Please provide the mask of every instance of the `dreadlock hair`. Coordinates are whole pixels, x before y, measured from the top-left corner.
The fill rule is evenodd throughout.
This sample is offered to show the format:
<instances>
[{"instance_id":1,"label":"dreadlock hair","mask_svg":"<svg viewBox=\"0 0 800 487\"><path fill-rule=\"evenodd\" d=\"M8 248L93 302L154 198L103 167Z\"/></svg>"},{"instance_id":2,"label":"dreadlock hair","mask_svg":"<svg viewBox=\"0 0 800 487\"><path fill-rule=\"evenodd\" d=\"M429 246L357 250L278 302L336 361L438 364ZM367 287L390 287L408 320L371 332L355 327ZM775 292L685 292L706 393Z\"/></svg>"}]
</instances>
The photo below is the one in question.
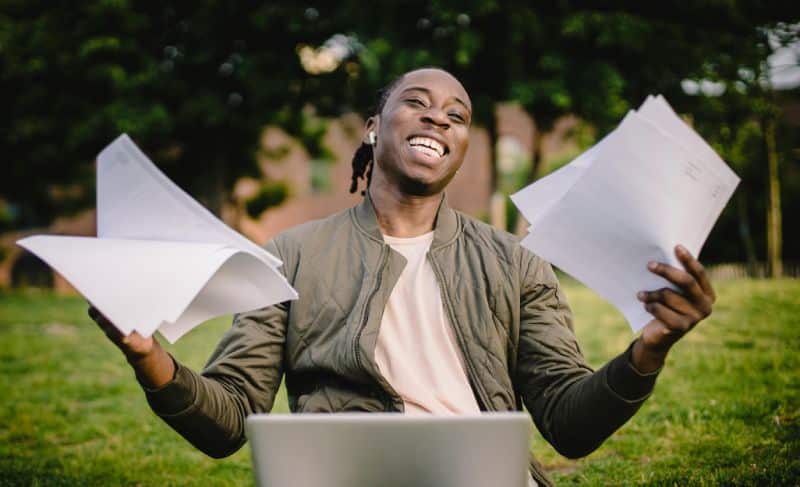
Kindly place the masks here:
<instances>
[{"instance_id":1,"label":"dreadlock hair","mask_svg":"<svg viewBox=\"0 0 800 487\"><path fill-rule=\"evenodd\" d=\"M369 188L374 160L373 147L371 144L362 142L354 154L352 161L352 167L353 171L351 180L350 193L355 193L358 188L358 179L365 179ZM379 90L377 96L377 102L371 116L377 115L381 113L391 93L403 78L404 75L401 75ZM366 194L366 189L361 192L362 196Z\"/></svg>"}]
</instances>

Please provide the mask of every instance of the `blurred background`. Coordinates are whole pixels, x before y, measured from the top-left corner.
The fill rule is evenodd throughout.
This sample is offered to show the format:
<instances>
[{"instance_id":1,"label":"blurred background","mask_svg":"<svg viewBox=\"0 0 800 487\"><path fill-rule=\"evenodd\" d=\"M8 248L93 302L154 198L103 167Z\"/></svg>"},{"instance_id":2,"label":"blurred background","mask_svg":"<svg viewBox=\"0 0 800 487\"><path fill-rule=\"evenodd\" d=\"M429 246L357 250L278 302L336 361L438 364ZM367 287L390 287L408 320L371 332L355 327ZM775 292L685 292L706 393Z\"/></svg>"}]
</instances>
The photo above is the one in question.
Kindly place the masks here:
<instances>
[{"instance_id":1,"label":"blurred background","mask_svg":"<svg viewBox=\"0 0 800 487\"><path fill-rule=\"evenodd\" d=\"M409 69L435 65L453 72L469 90L475 109L470 149L464 168L448 190L453 206L511 232L523 234L527 226L508 199L508 195L565 164L604 135L649 94L662 94L740 175L743 181L713 231L702 255L705 264L727 264L714 270L718 276L797 276L800 257L800 228L794 223L800 208L800 10L795 2L724 1L610 2L436 1L280 3L214 1L148 2L117 0L62 2L0 0L0 287L40 286L66 290L70 287L35 258L13 245L18 238L35 233L94 235L94 156L122 132L128 133L168 176L236 229L261 244L281 230L353 205L362 196L349 194L350 163L379 88Z\"/></svg>"},{"instance_id":2,"label":"blurred background","mask_svg":"<svg viewBox=\"0 0 800 487\"><path fill-rule=\"evenodd\" d=\"M378 89L406 70L435 65L455 73L470 93L475 109L470 148L463 168L448 190L450 202L461 210L516 234L527 230L507 195L564 165L597 141L650 94L662 94L743 179L708 239L701 258L713 274L719 299L711 316L672 350L654 393L640 412L592 455L568 461L535 434L531 448L557 482L570 485L797 485L800 478L800 278L800 45L800 1L721 0L642 2L574 1L278 2L89 0L78 2L0 0L0 485L185 485L212 486L253 485L248 448L224 460L212 460L194 449L152 414L126 360L86 316L86 302L49 268L13 243L30 234L95 235L95 156L122 132L127 133L171 179L236 229L261 244L283 229L347 208L361 200L360 190L350 195L351 161ZM634 337L621 314L578 282L562 279L575 315L575 332L589 363L598 368L625 349ZM200 369L231 321L223 316L198 327L167 350L189 367ZM272 412L288 412L286 392L282 386Z\"/></svg>"}]
</instances>

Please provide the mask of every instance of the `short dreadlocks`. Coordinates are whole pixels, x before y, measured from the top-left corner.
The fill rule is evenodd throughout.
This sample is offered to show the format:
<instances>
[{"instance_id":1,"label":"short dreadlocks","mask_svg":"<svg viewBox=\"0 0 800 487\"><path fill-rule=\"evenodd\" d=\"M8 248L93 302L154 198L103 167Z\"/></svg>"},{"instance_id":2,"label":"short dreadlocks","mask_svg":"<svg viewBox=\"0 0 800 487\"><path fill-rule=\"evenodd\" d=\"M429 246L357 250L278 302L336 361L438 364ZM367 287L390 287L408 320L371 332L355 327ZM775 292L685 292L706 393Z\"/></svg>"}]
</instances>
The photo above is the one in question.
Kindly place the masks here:
<instances>
[{"instance_id":1,"label":"short dreadlocks","mask_svg":"<svg viewBox=\"0 0 800 487\"><path fill-rule=\"evenodd\" d=\"M352 162L353 173L350 189L350 193L355 193L358 188L358 179L365 179L368 187L370 183L373 164L374 160L373 151L373 147L371 144L362 142L353 157ZM378 100L376 105L370 116L380 115L391 93L403 78L404 75L396 78L384 87L378 91ZM362 190L362 195L365 194L366 190Z\"/></svg>"}]
</instances>

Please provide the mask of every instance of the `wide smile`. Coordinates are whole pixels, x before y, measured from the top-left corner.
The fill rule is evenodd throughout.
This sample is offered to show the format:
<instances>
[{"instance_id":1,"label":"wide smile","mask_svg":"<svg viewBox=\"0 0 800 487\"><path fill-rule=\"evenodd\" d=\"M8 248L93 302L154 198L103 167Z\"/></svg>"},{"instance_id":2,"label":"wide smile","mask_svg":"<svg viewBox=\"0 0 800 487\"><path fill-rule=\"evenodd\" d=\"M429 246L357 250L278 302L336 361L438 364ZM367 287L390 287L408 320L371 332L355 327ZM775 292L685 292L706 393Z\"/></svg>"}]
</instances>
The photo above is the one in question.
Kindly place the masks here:
<instances>
[{"instance_id":1,"label":"wide smile","mask_svg":"<svg viewBox=\"0 0 800 487\"><path fill-rule=\"evenodd\" d=\"M427 159L433 161L437 161L445 157L449 153L449 149L445 143L428 136L416 135L409 137L408 142L411 149L423 156Z\"/></svg>"}]
</instances>

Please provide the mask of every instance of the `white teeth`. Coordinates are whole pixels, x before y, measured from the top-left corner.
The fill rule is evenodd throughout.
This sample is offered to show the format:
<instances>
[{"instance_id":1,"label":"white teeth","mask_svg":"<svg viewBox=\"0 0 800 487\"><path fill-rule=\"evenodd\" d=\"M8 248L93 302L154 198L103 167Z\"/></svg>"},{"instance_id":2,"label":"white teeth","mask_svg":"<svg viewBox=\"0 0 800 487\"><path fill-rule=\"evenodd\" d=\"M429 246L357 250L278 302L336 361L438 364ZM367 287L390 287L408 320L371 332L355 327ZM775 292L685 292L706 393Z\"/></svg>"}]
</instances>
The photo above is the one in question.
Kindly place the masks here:
<instances>
[{"instance_id":1,"label":"white teeth","mask_svg":"<svg viewBox=\"0 0 800 487\"><path fill-rule=\"evenodd\" d=\"M436 140L426 137L414 137L408 141L411 146L426 153L440 157L444 155L445 151L444 147Z\"/></svg>"},{"instance_id":2,"label":"white teeth","mask_svg":"<svg viewBox=\"0 0 800 487\"><path fill-rule=\"evenodd\" d=\"M435 150L425 146L417 145L419 146L412 146L414 150L416 150L424 153L430 156L435 157L441 157L441 155L436 151Z\"/></svg>"}]
</instances>

